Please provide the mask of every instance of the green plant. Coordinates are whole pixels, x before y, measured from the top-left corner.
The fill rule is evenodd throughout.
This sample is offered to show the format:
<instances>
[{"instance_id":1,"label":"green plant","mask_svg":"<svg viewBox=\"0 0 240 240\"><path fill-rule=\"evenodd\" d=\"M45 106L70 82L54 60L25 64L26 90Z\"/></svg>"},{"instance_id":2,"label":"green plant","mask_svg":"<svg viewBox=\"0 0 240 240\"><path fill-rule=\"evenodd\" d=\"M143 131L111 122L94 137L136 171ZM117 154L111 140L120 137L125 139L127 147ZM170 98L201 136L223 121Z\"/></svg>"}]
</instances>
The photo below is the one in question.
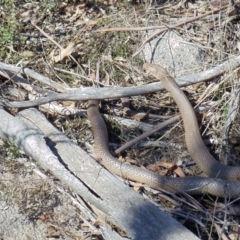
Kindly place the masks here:
<instances>
[{"instance_id":1,"label":"green plant","mask_svg":"<svg viewBox=\"0 0 240 240\"><path fill-rule=\"evenodd\" d=\"M1 10L0 25L0 36L1 34L0 43L0 59L4 58L6 55L7 51L7 47L12 46L14 49L14 47L18 47L22 41L22 39L20 35L20 24L17 19L16 16L16 10L15 1L13 0L2 0L4 1L0 1L0 6L2 6Z\"/></svg>"},{"instance_id":2,"label":"green plant","mask_svg":"<svg viewBox=\"0 0 240 240\"><path fill-rule=\"evenodd\" d=\"M21 153L20 153L18 148L15 144L14 142L7 142L6 140L5 144L6 148L6 152L9 157L15 158L21 156Z\"/></svg>"}]
</instances>

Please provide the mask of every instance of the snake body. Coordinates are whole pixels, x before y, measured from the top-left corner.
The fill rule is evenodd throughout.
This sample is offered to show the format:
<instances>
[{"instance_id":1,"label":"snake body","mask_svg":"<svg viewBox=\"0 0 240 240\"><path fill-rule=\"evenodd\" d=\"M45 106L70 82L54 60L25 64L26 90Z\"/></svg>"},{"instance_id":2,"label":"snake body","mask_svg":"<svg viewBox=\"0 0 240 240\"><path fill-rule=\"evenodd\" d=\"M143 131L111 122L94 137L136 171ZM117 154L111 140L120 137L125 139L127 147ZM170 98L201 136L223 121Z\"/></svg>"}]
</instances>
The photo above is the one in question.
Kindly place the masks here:
<instances>
[{"instance_id":1,"label":"snake body","mask_svg":"<svg viewBox=\"0 0 240 240\"><path fill-rule=\"evenodd\" d=\"M203 142L200 134L196 117L192 107L186 96L174 80L165 69L155 64L147 63L142 66L153 75L159 79L164 87L168 90L178 106L183 119L185 132L185 138L188 150L193 159L203 172L207 174L210 177L195 177L175 178L162 176L149 170L125 163L123 163L115 159L111 154L108 147L108 133L105 123L98 110L98 100L88 100L88 116L91 122L95 144L95 153L100 159L100 164L101 164L112 173L127 179L143 183L148 185L151 187L159 190L164 189L171 192L186 192L193 194L207 193L212 195L221 197L225 196L233 198L240 196L240 181L236 181L240 178L240 168L236 167L224 166L215 160L206 147Z\"/></svg>"}]
</instances>

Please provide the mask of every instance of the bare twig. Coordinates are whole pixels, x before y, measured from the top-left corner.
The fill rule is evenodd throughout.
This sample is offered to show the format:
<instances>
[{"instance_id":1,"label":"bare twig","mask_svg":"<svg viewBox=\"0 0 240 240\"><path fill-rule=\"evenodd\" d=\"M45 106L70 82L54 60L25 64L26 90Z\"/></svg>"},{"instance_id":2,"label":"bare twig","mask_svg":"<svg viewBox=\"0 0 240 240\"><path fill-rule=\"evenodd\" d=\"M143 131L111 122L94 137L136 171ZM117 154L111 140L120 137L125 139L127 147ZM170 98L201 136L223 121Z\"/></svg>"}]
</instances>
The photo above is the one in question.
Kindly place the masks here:
<instances>
[{"instance_id":1,"label":"bare twig","mask_svg":"<svg viewBox=\"0 0 240 240\"><path fill-rule=\"evenodd\" d=\"M129 148L143 139L147 137L155 132L156 132L162 129L170 124L171 124L181 119L181 117L182 116L178 115L176 116L161 123L160 123L157 125L152 129L144 133L130 141L123 145L115 151L115 154L118 155L123 151Z\"/></svg>"},{"instance_id":2,"label":"bare twig","mask_svg":"<svg viewBox=\"0 0 240 240\"><path fill-rule=\"evenodd\" d=\"M53 87L60 88L66 91L62 93L50 93L45 97L32 101L26 101L22 102L16 101L10 102L4 99L0 99L0 104L1 106L21 108L22 107L28 107L35 106L48 103L53 101L62 100L76 100L83 101L91 99L113 99L132 96L141 95L151 93L158 91L163 90L163 88L160 82L148 84L142 86L130 87L115 87L93 88L91 87L87 88L83 88L67 89L51 80L40 75L31 70L24 69L23 73L34 77L38 79L43 82L43 78L47 84ZM220 76L226 72L231 71L236 68L240 66L240 55L236 57L228 60L217 66L202 72L185 76L177 79L176 80L179 86L186 86L205 81L208 81L212 79ZM0 68L18 71L23 69L14 67L0 62Z\"/></svg>"},{"instance_id":3,"label":"bare twig","mask_svg":"<svg viewBox=\"0 0 240 240\"><path fill-rule=\"evenodd\" d=\"M144 41L138 49L132 56L133 57L137 56L142 50L147 43L148 42L154 38L158 35L165 32L166 31L172 29L174 29L183 25L189 23L193 22L207 16L211 14L214 14L227 8L229 7L227 6L225 6L218 9L214 10L202 15L195 17L190 18L182 21L177 24L176 24L172 26L166 27L162 29L161 30L154 33Z\"/></svg>"},{"instance_id":4,"label":"bare twig","mask_svg":"<svg viewBox=\"0 0 240 240\"><path fill-rule=\"evenodd\" d=\"M105 32L120 31L143 31L150 30L159 29L166 28L166 26L149 26L147 27L131 27L127 28L129 27L114 28L104 29L96 30L96 32Z\"/></svg>"},{"instance_id":5,"label":"bare twig","mask_svg":"<svg viewBox=\"0 0 240 240\"><path fill-rule=\"evenodd\" d=\"M44 76L28 68L22 67L18 67L11 65L0 62L0 69L3 69L8 70L15 73L18 73L29 76L34 79L51 87L54 88L59 91L63 92L67 90L67 88L60 84L59 84L56 82L47 77Z\"/></svg>"}]
</instances>

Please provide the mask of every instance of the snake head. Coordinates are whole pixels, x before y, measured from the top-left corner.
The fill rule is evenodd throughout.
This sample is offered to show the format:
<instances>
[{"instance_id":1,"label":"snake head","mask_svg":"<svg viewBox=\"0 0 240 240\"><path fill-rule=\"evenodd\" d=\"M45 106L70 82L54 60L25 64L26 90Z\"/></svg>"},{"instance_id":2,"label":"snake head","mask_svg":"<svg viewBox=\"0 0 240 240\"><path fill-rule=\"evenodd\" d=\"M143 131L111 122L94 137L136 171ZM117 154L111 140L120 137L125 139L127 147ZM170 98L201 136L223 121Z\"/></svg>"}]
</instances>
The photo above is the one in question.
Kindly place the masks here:
<instances>
[{"instance_id":1,"label":"snake head","mask_svg":"<svg viewBox=\"0 0 240 240\"><path fill-rule=\"evenodd\" d=\"M163 78L171 77L170 76L170 74L162 67L156 64L150 63L145 63L144 62L143 67L146 71L154 76L159 80Z\"/></svg>"}]
</instances>

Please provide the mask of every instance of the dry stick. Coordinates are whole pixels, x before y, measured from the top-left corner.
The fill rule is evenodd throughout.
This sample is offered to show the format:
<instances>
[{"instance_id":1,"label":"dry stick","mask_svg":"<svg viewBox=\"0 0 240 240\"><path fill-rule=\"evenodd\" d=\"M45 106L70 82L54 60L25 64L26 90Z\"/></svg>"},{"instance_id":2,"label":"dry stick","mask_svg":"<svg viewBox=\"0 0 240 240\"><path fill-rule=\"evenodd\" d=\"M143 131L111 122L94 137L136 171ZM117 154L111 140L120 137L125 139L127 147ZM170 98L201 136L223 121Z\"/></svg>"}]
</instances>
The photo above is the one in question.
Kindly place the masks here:
<instances>
[{"instance_id":1,"label":"dry stick","mask_svg":"<svg viewBox=\"0 0 240 240\"><path fill-rule=\"evenodd\" d=\"M166 26L149 26L147 27L128 27L112 28L96 30L96 32L105 32L122 31L144 31L149 30L162 29L162 28L166 29ZM219 11L223 10L228 6L226 6L219 9L214 10L203 15L195 17L190 18L182 21L176 25L175 25L172 27L167 28L167 29L172 28L174 28L182 25L186 23L190 23L191 22L199 19L203 17L207 16L212 13L214 14L215 13Z\"/></svg>"},{"instance_id":2,"label":"dry stick","mask_svg":"<svg viewBox=\"0 0 240 240\"><path fill-rule=\"evenodd\" d=\"M219 239L227 240L229 239L225 234L223 231L223 228L220 228L218 224L214 221L214 216L216 213L216 204L218 201L218 197L215 201L213 212L213 218L212 215L209 215L210 219L212 222L210 229L209 240L213 232L213 228L214 226L217 232L219 237ZM225 218L226 216L226 210L225 212Z\"/></svg>"},{"instance_id":3,"label":"dry stick","mask_svg":"<svg viewBox=\"0 0 240 240\"><path fill-rule=\"evenodd\" d=\"M126 143L116 150L114 151L115 155L119 155L120 153L136 144L140 141L146 138L152 134L158 131L159 131L170 124L174 123L179 120L181 119L181 115L177 115L165 121L158 124L152 129L149 130L142 134L130 141ZM200 110L201 112L200 107L198 110L196 109L193 110L196 112Z\"/></svg>"},{"instance_id":4,"label":"dry stick","mask_svg":"<svg viewBox=\"0 0 240 240\"><path fill-rule=\"evenodd\" d=\"M58 90L59 91L64 92L69 89L66 88L66 87L54 81L49 78L42 75L28 68L23 67L19 67L12 65L7 64L0 62L0 69L2 69L7 70L12 72L26 75L34 79L51 87ZM16 75L15 73L14 76Z\"/></svg>"},{"instance_id":5,"label":"dry stick","mask_svg":"<svg viewBox=\"0 0 240 240\"><path fill-rule=\"evenodd\" d=\"M125 144L119 148L115 151L115 154L118 155L124 150L129 148L140 141L141 140L147 137L155 132L160 130L165 127L181 119L181 117L182 116L178 115L174 117L158 124L152 129L144 133L130 141Z\"/></svg>"},{"instance_id":6,"label":"dry stick","mask_svg":"<svg viewBox=\"0 0 240 240\"><path fill-rule=\"evenodd\" d=\"M140 31L153 30L161 28L167 28L164 26L151 26L149 27L129 27L113 28L106 29L96 30L96 32L105 32L120 31Z\"/></svg>"},{"instance_id":7,"label":"dry stick","mask_svg":"<svg viewBox=\"0 0 240 240\"><path fill-rule=\"evenodd\" d=\"M139 54L146 44L148 42L158 35L170 29L173 29L188 23L190 23L200 19L211 14L214 14L227 8L228 8L228 6L224 6L224 7L212 11L207 13L200 16L190 18L173 26L167 27L158 31L150 36L150 37L146 39L138 49L132 56L133 57L137 56Z\"/></svg>"},{"instance_id":8,"label":"dry stick","mask_svg":"<svg viewBox=\"0 0 240 240\"><path fill-rule=\"evenodd\" d=\"M60 46L62 45L60 45L51 37L47 34L39 27L32 22L31 23L32 25L48 39L58 47L59 47L61 51L65 50Z\"/></svg>"},{"instance_id":9,"label":"dry stick","mask_svg":"<svg viewBox=\"0 0 240 240\"><path fill-rule=\"evenodd\" d=\"M28 107L35 106L48 103L53 101L62 100L75 100L82 101L92 99L110 99L141 95L155 92L160 91L164 89L160 82L152 83L140 86L128 87L113 87L95 88L89 87L81 88L67 89L63 86L29 69L24 69L10 65L0 62L0 68L9 70L15 72L21 70L20 72L40 81L45 83L53 87L56 86L57 90L60 87L66 91L62 93L52 93L43 98L32 101L15 101L11 102L5 99L0 99L0 106L21 108L22 107ZM224 74L225 73L233 70L240 66L240 55L233 58L229 59L222 63L214 67L202 72L187 75L180 78L176 79L177 82L180 87L186 86L198 83L205 81L209 81Z\"/></svg>"},{"instance_id":10,"label":"dry stick","mask_svg":"<svg viewBox=\"0 0 240 240\"><path fill-rule=\"evenodd\" d=\"M94 80L90 79L90 78L80 74L72 72L62 69L56 67L52 68L57 71L65 73L76 76L79 78L82 78L89 82L95 82ZM104 86L105 86L105 84L100 82L98 82L99 85Z\"/></svg>"}]
</instances>

